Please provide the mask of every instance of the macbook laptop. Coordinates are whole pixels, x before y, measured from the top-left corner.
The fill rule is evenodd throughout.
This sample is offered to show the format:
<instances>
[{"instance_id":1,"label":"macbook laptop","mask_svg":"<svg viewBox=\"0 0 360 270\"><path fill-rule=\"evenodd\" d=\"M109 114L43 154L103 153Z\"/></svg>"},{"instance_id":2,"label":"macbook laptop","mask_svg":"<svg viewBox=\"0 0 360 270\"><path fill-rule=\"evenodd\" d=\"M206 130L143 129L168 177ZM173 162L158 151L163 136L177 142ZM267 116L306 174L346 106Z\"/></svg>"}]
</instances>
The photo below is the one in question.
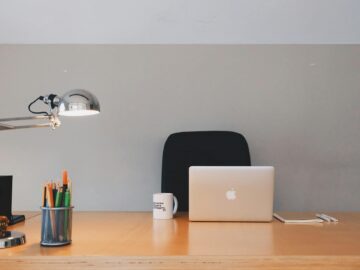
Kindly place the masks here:
<instances>
[{"instance_id":1,"label":"macbook laptop","mask_svg":"<svg viewBox=\"0 0 360 270\"><path fill-rule=\"evenodd\" d=\"M25 221L25 216L23 215L12 215L12 176L0 176L0 216L6 216L9 220L9 224L12 225L21 221Z\"/></svg>"},{"instance_id":2,"label":"macbook laptop","mask_svg":"<svg viewBox=\"0 0 360 270\"><path fill-rule=\"evenodd\" d=\"M191 166L189 169L189 219L192 221L237 221L260 222L268 222L272 220L273 209L274 179L274 167L268 166Z\"/></svg>"}]
</instances>

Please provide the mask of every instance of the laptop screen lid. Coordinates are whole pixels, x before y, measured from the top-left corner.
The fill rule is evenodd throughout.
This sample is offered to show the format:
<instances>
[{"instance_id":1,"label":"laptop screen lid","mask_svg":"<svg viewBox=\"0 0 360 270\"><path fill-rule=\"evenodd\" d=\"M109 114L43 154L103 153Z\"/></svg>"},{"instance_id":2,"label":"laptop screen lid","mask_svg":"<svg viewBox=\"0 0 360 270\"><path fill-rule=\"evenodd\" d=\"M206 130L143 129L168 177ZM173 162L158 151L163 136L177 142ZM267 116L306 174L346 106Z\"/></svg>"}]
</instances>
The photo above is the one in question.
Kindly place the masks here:
<instances>
[{"instance_id":1,"label":"laptop screen lid","mask_svg":"<svg viewBox=\"0 0 360 270\"><path fill-rule=\"evenodd\" d=\"M245 221L268 222L272 220L273 208L274 180L274 167L268 166L193 166L189 168L189 219L193 221Z\"/></svg>"}]
</instances>

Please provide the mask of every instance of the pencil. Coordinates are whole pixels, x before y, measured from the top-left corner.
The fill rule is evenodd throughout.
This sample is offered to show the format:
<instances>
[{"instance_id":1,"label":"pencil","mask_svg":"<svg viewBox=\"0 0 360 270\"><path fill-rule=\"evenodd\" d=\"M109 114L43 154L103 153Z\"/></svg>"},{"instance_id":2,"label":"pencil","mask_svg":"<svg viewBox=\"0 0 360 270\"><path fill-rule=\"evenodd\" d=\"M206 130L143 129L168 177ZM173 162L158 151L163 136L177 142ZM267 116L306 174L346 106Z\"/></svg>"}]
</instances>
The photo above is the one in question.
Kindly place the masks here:
<instances>
[{"instance_id":1,"label":"pencil","mask_svg":"<svg viewBox=\"0 0 360 270\"><path fill-rule=\"evenodd\" d=\"M68 178L68 188L70 193L70 197L72 194L72 182L70 178Z\"/></svg>"},{"instance_id":2,"label":"pencil","mask_svg":"<svg viewBox=\"0 0 360 270\"><path fill-rule=\"evenodd\" d=\"M52 189L52 183L48 183L47 186L47 197L48 207L50 208L54 208L54 201ZM56 236L56 230L55 217L54 212L53 210L49 210L50 212L50 220L53 236L54 239Z\"/></svg>"},{"instance_id":3,"label":"pencil","mask_svg":"<svg viewBox=\"0 0 360 270\"><path fill-rule=\"evenodd\" d=\"M59 238L59 242L63 240L62 224L63 220L63 214L62 210L56 210L55 215L57 224L56 228L57 230L57 237ZM58 185L57 188L57 190L55 202L55 208L60 207L62 206L63 188Z\"/></svg>"},{"instance_id":4,"label":"pencil","mask_svg":"<svg viewBox=\"0 0 360 270\"><path fill-rule=\"evenodd\" d=\"M46 207L46 185L43 185L42 192L42 207Z\"/></svg>"},{"instance_id":5,"label":"pencil","mask_svg":"<svg viewBox=\"0 0 360 270\"><path fill-rule=\"evenodd\" d=\"M58 189L56 195L55 203L55 207L61 207L62 198L63 190L62 192L62 187L58 187Z\"/></svg>"},{"instance_id":6,"label":"pencil","mask_svg":"<svg viewBox=\"0 0 360 270\"><path fill-rule=\"evenodd\" d=\"M64 170L62 175L62 179L63 183L64 191L65 192L68 186L68 174L67 170Z\"/></svg>"},{"instance_id":7,"label":"pencil","mask_svg":"<svg viewBox=\"0 0 360 270\"><path fill-rule=\"evenodd\" d=\"M69 209L65 209L64 216L64 236L65 240L68 240L69 238L69 226L68 222L69 216ZM71 206L71 201L70 192L67 190L64 194L64 207L68 207L67 208Z\"/></svg>"},{"instance_id":8,"label":"pencil","mask_svg":"<svg viewBox=\"0 0 360 270\"><path fill-rule=\"evenodd\" d=\"M48 207L54 207L54 201L52 189L52 183L48 183L47 186L47 190L46 188L47 193L46 196L47 194Z\"/></svg>"},{"instance_id":9,"label":"pencil","mask_svg":"<svg viewBox=\"0 0 360 270\"><path fill-rule=\"evenodd\" d=\"M52 188L54 203L54 208L55 206L55 200L57 195L57 191L56 182L52 182Z\"/></svg>"}]
</instances>

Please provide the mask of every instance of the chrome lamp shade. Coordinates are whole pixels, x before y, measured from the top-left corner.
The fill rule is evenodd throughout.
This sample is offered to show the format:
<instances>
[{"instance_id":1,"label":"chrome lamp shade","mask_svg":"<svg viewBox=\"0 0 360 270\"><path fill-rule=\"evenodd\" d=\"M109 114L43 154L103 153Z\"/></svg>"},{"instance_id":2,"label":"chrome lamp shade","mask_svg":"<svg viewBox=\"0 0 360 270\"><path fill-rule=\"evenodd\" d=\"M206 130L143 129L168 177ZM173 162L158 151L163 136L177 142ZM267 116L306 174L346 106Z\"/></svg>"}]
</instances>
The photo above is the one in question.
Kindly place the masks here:
<instances>
[{"instance_id":1,"label":"chrome lamp shade","mask_svg":"<svg viewBox=\"0 0 360 270\"><path fill-rule=\"evenodd\" d=\"M64 116L81 116L94 115L100 113L100 105L98 100L93 94L86 90L79 89L75 89L67 92L60 99L58 106L59 111L59 115Z\"/></svg>"}]
</instances>

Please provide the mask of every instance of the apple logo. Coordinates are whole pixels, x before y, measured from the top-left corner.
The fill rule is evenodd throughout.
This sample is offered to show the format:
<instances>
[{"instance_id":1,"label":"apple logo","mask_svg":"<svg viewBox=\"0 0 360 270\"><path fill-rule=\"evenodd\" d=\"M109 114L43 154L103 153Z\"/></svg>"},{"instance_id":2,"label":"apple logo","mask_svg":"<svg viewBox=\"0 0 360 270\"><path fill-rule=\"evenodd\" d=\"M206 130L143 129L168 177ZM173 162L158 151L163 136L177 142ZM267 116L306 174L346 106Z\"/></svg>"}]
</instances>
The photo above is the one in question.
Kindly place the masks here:
<instances>
[{"instance_id":1,"label":"apple logo","mask_svg":"<svg viewBox=\"0 0 360 270\"><path fill-rule=\"evenodd\" d=\"M229 200L235 200L236 198L236 190L233 189L235 188L231 188L231 190L228 190L226 193L226 198Z\"/></svg>"}]
</instances>

